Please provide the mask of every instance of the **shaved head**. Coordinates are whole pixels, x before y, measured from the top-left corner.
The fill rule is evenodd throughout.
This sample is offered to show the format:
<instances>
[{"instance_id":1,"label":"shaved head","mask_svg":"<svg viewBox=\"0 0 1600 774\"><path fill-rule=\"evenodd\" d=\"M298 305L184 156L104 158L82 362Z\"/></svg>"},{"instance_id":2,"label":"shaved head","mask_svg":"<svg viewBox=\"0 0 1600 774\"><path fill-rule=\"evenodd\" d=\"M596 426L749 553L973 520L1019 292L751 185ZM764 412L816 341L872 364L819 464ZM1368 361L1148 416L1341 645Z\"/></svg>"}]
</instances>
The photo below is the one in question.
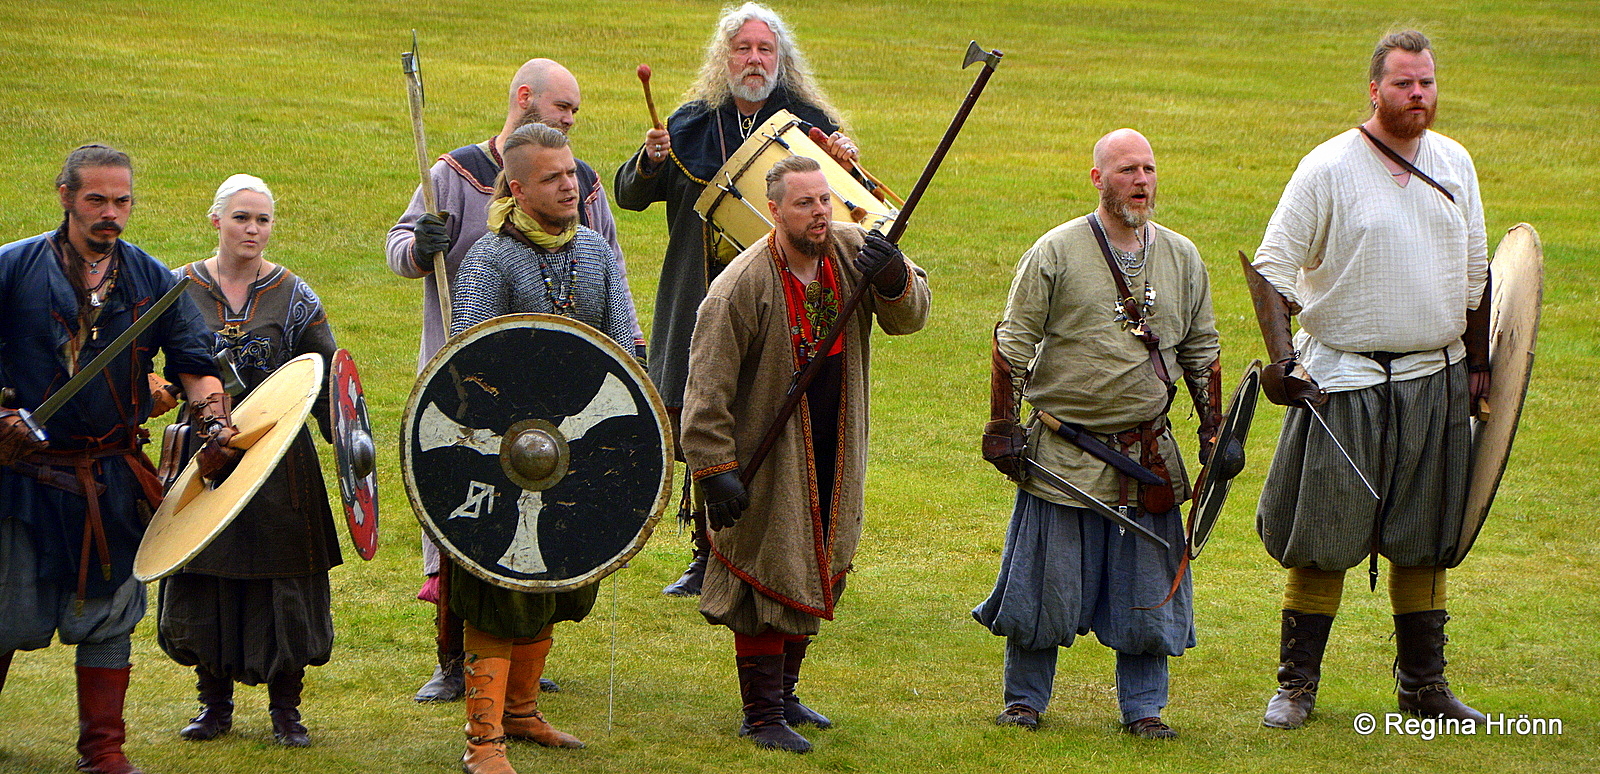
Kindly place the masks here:
<instances>
[{"instance_id":1,"label":"shaved head","mask_svg":"<svg viewBox=\"0 0 1600 774\"><path fill-rule=\"evenodd\" d=\"M1110 160L1116 156L1129 150L1142 150L1153 155L1150 144L1142 134L1130 128L1121 128L1106 134L1095 143L1093 151L1093 163L1095 168L1104 169Z\"/></svg>"},{"instance_id":2,"label":"shaved head","mask_svg":"<svg viewBox=\"0 0 1600 774\"><path fill-rule=\"evenodd\" d=\"M506 134L517 127L531 123L542 123L564 132L569 131L575 123L581 104L581 94L578 83L570 71L559 63L546 58L536 58L528 61L519 68L508 89L508 106Z\"/></svg>"},{"instance_id":3,"label":"shaved head","mask_svg":"<svg viewBox=\"0 0 1600 774\"><path fill-rule=\"evenodd\" d=\"M528 61L519 68L512 80L509 89L510 100L515 103L519 87L527 86L534 95L546 93L553 85L569 85L576 89L576 79L565 67L551 59L543 58L536 58Z\"/></svg>"}]
</instances>

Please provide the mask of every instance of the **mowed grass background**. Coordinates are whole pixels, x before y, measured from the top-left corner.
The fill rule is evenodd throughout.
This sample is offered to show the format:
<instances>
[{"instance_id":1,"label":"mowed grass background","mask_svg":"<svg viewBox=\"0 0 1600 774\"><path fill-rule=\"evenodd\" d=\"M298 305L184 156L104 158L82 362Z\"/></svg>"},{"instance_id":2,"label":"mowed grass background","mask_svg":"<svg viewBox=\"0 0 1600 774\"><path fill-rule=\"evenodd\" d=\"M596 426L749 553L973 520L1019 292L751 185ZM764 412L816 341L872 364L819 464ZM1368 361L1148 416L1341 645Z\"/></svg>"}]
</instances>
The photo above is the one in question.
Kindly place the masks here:
<instances>
[{"instance_id":1,"label":"mowed grass background","mask_svg":"<svg viewBox=\"0 0 1600 774\"><path fill-rule=\"evenodd\" d=\"M703 624L692 601L661 597L688 553L669 516L630 568L610 578L589 621L561 627L549 672L564 688L541 703L551 719L590 743L577 753L514 745L512 763L527 771L972 771L1591 770L1600 764L1596 560L1596 315L1600 276L1595 133L1600 6L1593 2L1286 3L792 2L781 4L875 173L906 194L976 73L957 69L970 38L1007 55L920 209L903 245L930 273L935 313L922 334L877 342L867 534L839 620L822 628L801 694L837 722L804 758L758 751L735 735L739 706L729 634ZM1400 24L1425 28L1439 49L1440 130L1464 143L1478 163L1491 249L1509 225L1528 220L1542 234L1548 275L1535 378L1511 467L1475 552L1451 575L1450 678L1460 694L1482 710L1564 720L1563 736L1416 738L1353 733L1353 717L1393 710L1388 601L1353 570L1329 650L1317 719L1295 734L1262 729L1259 714L1273 687L1282 574L1253 535L1253 511L1282 413L1261 410L1247 468L1194 578L1199 647L1174 663L1169 721L1183 733L1174 744L1145 744L1118 734L1110 652L1089 640L1062 654L1055 701L1039 734L996 728L1003 644L968 617L994 579L1013 490L977 456L977 433L986 416L988 336L1017 258L1044 230L1093 208L1089 147L1106 130L1133 125L1153 140L1160 168L1160 220L1193 238L1209 263L1229 385L1262 349L1234 252L1253 249L1297 160L1319 142L1365 118L1366 55L1379 34ZM431 608L415 601L419 536L397 472L398 422L414 376L421 283L395 278L384 265L383 239L417 184L399 55L420 32L432 153L485 139L501 125L508 77L529 56L552 56L570 66L584 87L575 147L607 180L640 142L647 120L633 68L649 62L664 115L691 78L718 5L660 0L566 4L273 2L185 2L3 3L0 21L0 240L52 229L61 215L50 183L67 151L83 141L111 142L134 155L138 201L126 237L173 266L208 256L216 239L204 216L216 184L235 171L262 175L280 196L270 256L305 276L323 297L340 341L360 362L380 444L384 546L371 564L353 556L332 573L338 636L332 663L309 673L304 710L316 745L291 752L272 744L263 689L241 688L235 733L212 743L186 743L175 734L194 710L193 676L158 651L152 613L136 633L127 751L150 772L448 772L461 754L462 705L415 705L409 697L432 667ZM71 648L19 653L0 703L0 772L67 772L76 754ZM666 233L659 205L644 213L616 212L640 316L649 321ZM1180 440L1193 456L1192 419L1179 401Z\"/></svg>"}]
</instances>

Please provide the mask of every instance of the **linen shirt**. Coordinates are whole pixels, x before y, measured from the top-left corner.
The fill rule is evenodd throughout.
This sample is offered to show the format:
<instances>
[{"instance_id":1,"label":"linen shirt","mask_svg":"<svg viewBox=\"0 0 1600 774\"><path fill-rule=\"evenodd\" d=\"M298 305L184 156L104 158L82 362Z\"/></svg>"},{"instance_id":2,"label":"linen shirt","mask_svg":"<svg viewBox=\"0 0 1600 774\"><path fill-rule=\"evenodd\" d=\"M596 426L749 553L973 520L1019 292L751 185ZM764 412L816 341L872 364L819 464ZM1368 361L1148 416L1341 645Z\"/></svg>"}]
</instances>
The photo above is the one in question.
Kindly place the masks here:
<instances>
[{"instance_id":1,"label":"linen shirt","mask_svg":"<svg viewBox=\"0 0 1600 774\"><path fill-rule=\"evenodd\" d=\"M1295 340L1303 367L1325 390L1340 391L1424 376L1462 358L1467 309L1476 309L1488 277L1486 234L1475 168L1468 152L1452 139L1430 131L1421 136L1415 165L1453 193L1455 202L1414 176L1403 187L1384 165L1379 153L1355 128L1324 142L1303 159L1284 191L1252 264L1288 300L1301 305L1300 331ZM1392 363L1390 377L1377 362L1353 353L1372 351L1415 352Z\"/></svg>"}]
</instances>

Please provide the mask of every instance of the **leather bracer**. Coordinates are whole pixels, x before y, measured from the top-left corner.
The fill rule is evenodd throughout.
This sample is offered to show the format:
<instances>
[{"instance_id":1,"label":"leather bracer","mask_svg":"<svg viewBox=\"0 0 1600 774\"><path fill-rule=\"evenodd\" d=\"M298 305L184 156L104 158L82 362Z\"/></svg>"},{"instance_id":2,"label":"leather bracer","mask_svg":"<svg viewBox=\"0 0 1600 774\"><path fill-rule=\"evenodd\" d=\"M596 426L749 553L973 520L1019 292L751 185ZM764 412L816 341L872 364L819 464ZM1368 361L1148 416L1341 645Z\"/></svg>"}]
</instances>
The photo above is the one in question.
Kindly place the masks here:
<instances>
[{"instance_id":1,"label":"leather bracer","mask_svg":"<svg viewBox=\"0 0 1600 774\"><path fill-rule=\"evenodd\" d=\"M1202 466L1215 442L1224 418L1222 404L1222 366L1219 358L1203 368L1193 371L1185 371L1184 376L1198 419L1198 432Z\"/></svg>"},{"instance_id":2,"label":"leather bracer","mask_svg":"<svg viewBox=\"0 0 1600 774\"><path fill-rule=\"evenodd\" d=\"M997 336L998 322L992 335L991 364L991 417L984 427L982 442L982 456L1013 481L1022 482L1026 477L1023 460L1027 439L1027 432L1020 422L1018 408L1021 393L1028 377L1025 370L1020 378L1014 373L1013 366L1000 350Z\"/></svg>"},{"instance_id":3,"label":"leather bracer","mask_svg":"<svg viewBox=\"0 0 1600 774\"><path fill-rule=\"evenodd\" d=\"M1243 251L1239 251L1239 256L1270 362L1262 371L1262 391L1272 403L1287 406L1299 406L1304 402L1317 406L1326 401L1326 395L1298 363L1298 354L1294 347L1290 322L1290 317L1300 312L1299 305L1289 301L1264 277L1257 271Z\"/></svg>"}]
</instances>

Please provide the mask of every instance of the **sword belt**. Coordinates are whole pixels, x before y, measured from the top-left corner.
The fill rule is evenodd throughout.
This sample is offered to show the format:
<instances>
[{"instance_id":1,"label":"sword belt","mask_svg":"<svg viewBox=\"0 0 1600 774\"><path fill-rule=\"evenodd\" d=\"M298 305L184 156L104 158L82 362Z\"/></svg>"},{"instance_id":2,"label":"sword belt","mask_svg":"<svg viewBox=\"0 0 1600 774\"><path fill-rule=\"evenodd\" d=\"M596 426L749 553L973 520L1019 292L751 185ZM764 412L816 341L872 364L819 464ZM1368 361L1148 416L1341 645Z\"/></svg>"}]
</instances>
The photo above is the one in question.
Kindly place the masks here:
<instances>
[{"instance_id":1,"label":"sword belt","mask_svg":"<svg viewBox=\"0 0 1600 774\"><path fill-rule=\"evenodd\" d=\"M151 508L158 507L162 497L160 483L153 465L140 449L146 431L136 427L121 443L96 443L82 448L69 450L46 450L33 453L11 466L14 471L31 477L47 485L84 497L86 501L85 524L80 553L75 601L80 611L86 595L89 562L92 550L99 558L102 576L107 582L111 579L112 560L106 533L100 510L100 497L107 489L94 478L100 460L110 457L122 457L138 481ZM71 468L69 473L58 468ZM120 425L112 431L126 428Z\"/></svg>"}]
</instances>

